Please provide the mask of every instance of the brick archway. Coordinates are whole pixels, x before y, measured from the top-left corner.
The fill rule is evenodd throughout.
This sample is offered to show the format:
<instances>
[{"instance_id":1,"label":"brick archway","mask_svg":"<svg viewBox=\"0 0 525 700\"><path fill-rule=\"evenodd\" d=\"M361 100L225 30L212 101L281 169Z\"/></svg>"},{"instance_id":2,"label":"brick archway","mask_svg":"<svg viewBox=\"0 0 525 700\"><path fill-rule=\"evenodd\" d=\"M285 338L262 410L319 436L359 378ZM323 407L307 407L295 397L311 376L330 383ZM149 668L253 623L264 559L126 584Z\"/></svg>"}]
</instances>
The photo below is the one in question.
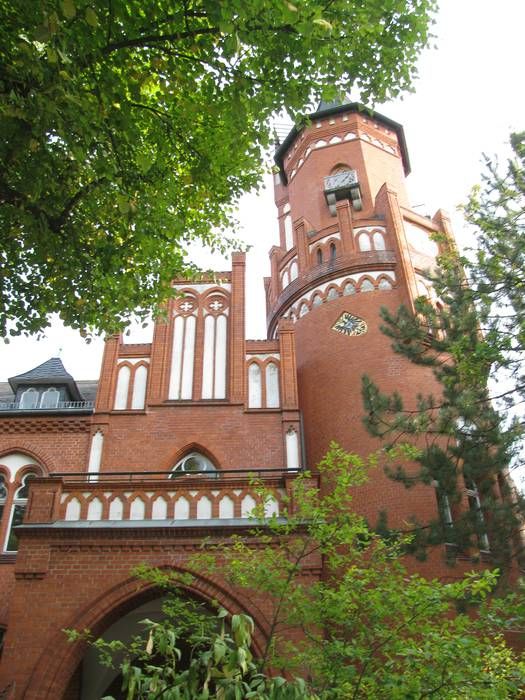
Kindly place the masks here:
<instances>
[{"instance_id":1,"label":"brick archway","mask_svg":"<svg viewBox=\"0 0 525 700\"><path fill-rule=\"evenodd\" d=\"M87 648L84 642L69 643L64 633L59 630L46 648L42 653L28 682L27 686L19 696L27 700L58 700L63 697L71 678L82 661ZM136 578L129 578L100 596L73 618L67 627L77 629L90 629L96 637L118 619L143 603L163 594L152 585L138 583ZM258 618L250 608L249 601L229 590L218 581L191 573L194 577L192 586L184 586L188 594L207 602L216 601L230 612L250 614L254 621L255 628L252 642L255 654L261 654L265 640L269 631L267 621ZM177 567L178 572L188 572Z\"/></svg>"}]
</instances>

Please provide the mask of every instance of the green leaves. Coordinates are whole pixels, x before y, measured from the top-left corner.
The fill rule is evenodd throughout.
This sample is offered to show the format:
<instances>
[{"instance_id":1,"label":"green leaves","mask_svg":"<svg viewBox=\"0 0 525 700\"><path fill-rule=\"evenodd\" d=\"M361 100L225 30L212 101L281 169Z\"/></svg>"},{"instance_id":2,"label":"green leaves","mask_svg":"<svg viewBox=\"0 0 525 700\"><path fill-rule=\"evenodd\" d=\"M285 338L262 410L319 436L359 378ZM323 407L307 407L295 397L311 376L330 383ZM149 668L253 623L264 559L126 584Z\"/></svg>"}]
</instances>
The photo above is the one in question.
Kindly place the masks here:
<instances>
[{"instance_id":1,"label":"green leaves","mask_svg":"<svg viewBox=\"0 0 525 700\"><path fill-rule=\"evenodd\" d=\"M419 448L409 469L396 457L387 462L388 475L409 487L421 482L434 485L441 511L437 519L431 518L425 523L413 523L418 534L411 546L422 557L428 546L446 542L479 558L479 549L490 545L492 561L502 569L503 578L512 569L514 556L523 556L513 546L514 533L520 528L525 510L525 502L520 494L511 495L514 488L506 472L508 465L517 466L523 443L523 419L517 415L513 421L506 418L507 411L520 405L524 396L523 352L525 345L525 310L522 280L525 263L525 136L515 134L512 138L515 156L502 176L497 165L488 160L483 186L474 189L465 211L468 221L477 227L478 249L461 259L450 244L444 246L437 271L428 277L440 304L434 304L422 297L415 301L417 315L401 307L394 316L383 310L384 331L392 340L394 350L416 364L430 369L436 381L434 394L401 398L398 394L385 395L367 378L363 378L363 394L366 413L365 424L371 433L392 443L407 440ZM479 499L465 503L463 492L466 483ZM496 399L494 403L489 390L491 385Z\"/></svg>"},{"instance_id":2,"label":"green leaves","mask_svg":"<svg viewBox=\"0 0 525 700\"><path fill-rule=\"evenodd\" d=\"M414 74L415 57L428 41L428 25L435 1L391 0L387 9L379 0L368 2L365 12L359 3L337 0L328 4L312 0L300 4L262 0L219 2L203 0L195 7L159 0L145 6L142 1L70 0L16 0L0 8L0 55L3 67L0 91L1 171L0 178L0 263L10 274L0 279L0 331L9 326L17 333L32 333L45 328L53 311L74 328L114 331L123 327L135 308L159 310L172 293L170 279L195 273L185 254L189 244L196 240L221 251L236 248L234 210L241 194L261 184L263 157L271 142L271 115L287 108L293 118L326 89L348 92L358 75L364 99L383 100L406 88Z\"/></svg>"},{"instance_id":3,"label":"green leaves","mask_svg":"<svg viewBox=\"0 0 525 700\"><path fill-rule=\"evenodd\" d=\"M167 595L163 620L143 620L144 634L127 647L120 642L94 641L104 663L126 648L126 658L120 665L125 690L131 700L247 700L402 700L434 697L438 700L519 700L525 681L524 657L507 647L502 634L522 629L525 621L525 604L522 590L505 597L493 597L499 571L472 572L447 584L408 573L400 556L402 541L388 541L371 532L363 520L349 510L349 489L363 481L365 468L361 460L333 445L319 467L325 485L330 482L332 489L318 489L319 481L310 474L298 475L287 515L267 528L254 526L251 534L203 544L203 552L184 563L200 577L203 571L227 590L233 590L236 599L248 601L258 624L258 648L265 643L261 659L254 656L255 625L251 617L243 613L232 614L210 602L207 608L186 595L192 584L192 575L143 567L133 573ZM85 634L69 633L72 642L85 638Z\"/></svg>"},{"instance_id":4,"label":"green leaves","mask_svg":"<svg viewBox=\"0 0 525 700\"><path fill-rule=\"evenodd\" d=\"M62 12L67 19L73 19L76 14L76 6L74 0L61 0L60 5Z\"/></svg>"}]
</instances>

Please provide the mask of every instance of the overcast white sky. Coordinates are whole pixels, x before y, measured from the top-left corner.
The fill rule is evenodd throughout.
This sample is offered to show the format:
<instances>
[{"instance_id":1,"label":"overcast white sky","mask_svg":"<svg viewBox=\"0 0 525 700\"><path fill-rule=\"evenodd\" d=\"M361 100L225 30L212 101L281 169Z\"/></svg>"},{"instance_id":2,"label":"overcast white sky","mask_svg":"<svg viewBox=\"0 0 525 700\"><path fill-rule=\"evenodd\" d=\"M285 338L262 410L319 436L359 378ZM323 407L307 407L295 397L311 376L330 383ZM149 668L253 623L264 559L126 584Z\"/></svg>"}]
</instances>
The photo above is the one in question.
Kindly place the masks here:
<instances>
[{"instance_id":1,"label":"overcast white sky","mask_svg":"<svg viewBox=\"0 0 525 700\"><path fill-rule=\"evenodd\" d=\"M432 214L440 207L452 213L457 237L463 242L469 240L455 207L466 200L469 190L480 179L481 153L498 154L503 160L508 153L508 137L511 130L525 130L525 108L523 44L523 28L525 24L525 2L521 0L443 0L435 29L437 49L428 51L420 58L419 79L415 86L415 92L396 102L378 106L378 111L404 125L412 168L407 184L412 204L421 214ZM278 240L271 184L257 197L248 195L241 201L240 216L246 240L253 246L247 261L247 337L265 337L265 313L262 277L269 274L268 250ZM49 358L60 354L67 370L77 379L94 379L98 377L103 342L99 340L88 346L75 332L54 326L43 341L21 338L0 346L0 381L28 370ZM218 269L229 269L229 262L205 255L198 258L202 265Z\"/></svg>"}]
</instances>

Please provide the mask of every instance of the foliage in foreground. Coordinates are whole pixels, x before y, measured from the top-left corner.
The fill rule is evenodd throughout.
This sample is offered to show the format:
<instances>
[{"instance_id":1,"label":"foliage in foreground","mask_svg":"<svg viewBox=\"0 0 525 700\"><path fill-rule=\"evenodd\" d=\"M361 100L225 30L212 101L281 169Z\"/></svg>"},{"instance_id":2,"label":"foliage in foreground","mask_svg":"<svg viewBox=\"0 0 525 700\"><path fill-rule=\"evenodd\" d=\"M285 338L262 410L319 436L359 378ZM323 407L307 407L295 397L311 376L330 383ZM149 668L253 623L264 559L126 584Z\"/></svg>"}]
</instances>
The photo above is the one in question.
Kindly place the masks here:
<instances>
[{"instance_id":1,"label":"foliage in foreground","mask_svg":"<svg viewBox=\"0 0 525 700\"><path fill-rule=\"evenodd\" d=\"M253 659L250 650L251 621L245 616L227 617L224 611L219 611L220 625L184 597L184 588L192 583L172 572L143 568L138 575L174 596L161 623L145 622L148 634L130 653L121 668L128 699L223 698L300 698L312 700L409 700L491 700L520 698L525 686L525 663L522 657L507 646L503 635L522 632L525 620L525 602L521 594L491 597L499 572L472 573L451 583L429 581L408 572L400 556L398 544L382 540L368 529L363 519L351 512L350 488L366 479L364 463L334 445L320 466L321 475L333 485L329 493L321 493L310 474L297 477L292 507L284 519L273 518L255 527L249 538L235 537L221 544L207 543L202 554L192 560L192 567L227 582L243 594L256 618L265 620L269 632L261 658ZM183 645L191 647L189 667L178 664ZM319 577L322 558L325 576ZM272 677L276 670L284 677ZM97 642L106 651L107 643Z\"/></svg>"},{"instance_id":2,"label":"foliage in foreground","mask_svg":"<svg viewBox=\"0 0 525 700\"><path fill-rule=\"evenodd\" d=\"M48 325L48 315L54 311L69 326L115 331L135 309L157 308L171 295L171 279L196 272L186 259L188 245L196 240L214 249L228 249L234 209L240 195L261 183L262 155L271 142L270 115L287 108L295 119L315 95L330 99L357 86L364 100L382 101L410 88L419 51L427 44L435 0L344 0L291 2L280 0L147 0L14 0L0 4L0 210L1 266L10 273L0 276L0 333L37 332Z\"/></svg>"},{"instance_id":3,"label":"foliage in foreground","mask_svg":"<svg viewBox=\"0 0 525 700\"><path fill-rule=\"evenodd\" d=\"M525 268L525 134L514 134L511 139L515 155L502 176L496 164L489 161L483 187L474 190L465 211L467 220L476 227L478 248L471 257L460 257L449 241L443 240L439 266L427 275L432 288L431 298L421 297L416 300L416 316L403 306L394 315L383 309L384 331L393 341L393 349L415 364L431 368L438 382L438 391L404 401L399 394L386 395L368 378L363 378L363 391L368 431L393 445L404 443L413 446L410 454L418 469L408 471L393 461L390 466L391 476L409 487L420 482L436 486L442 517L423 523L414 522L411 528L416 535L413 545L422 556L427 546L442 542L454 543L460 551L490 549L493 563L508 571L515 557L523 557L521 532L525 510L525 499L513 486L508 473L508 466L523 464L523 411L514 411L514 419L509 419L507 412L520 407L525 397L525 379L523 365L525 338L524 272ZM465 488L470 506L466 507Z\"/></svg>"}]
</instances>

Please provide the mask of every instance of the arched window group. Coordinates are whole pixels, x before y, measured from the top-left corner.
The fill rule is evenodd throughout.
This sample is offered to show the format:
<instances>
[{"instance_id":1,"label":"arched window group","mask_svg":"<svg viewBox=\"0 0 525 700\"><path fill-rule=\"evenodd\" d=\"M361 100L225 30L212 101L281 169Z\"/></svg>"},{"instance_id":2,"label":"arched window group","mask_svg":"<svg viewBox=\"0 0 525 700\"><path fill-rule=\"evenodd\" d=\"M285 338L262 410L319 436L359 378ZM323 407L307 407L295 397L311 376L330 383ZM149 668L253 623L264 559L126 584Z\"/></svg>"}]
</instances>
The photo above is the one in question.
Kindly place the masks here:
<instances>
[{"instance_id":1,"label":"arched window group","mask_svg":"<svg viewBox=\"0 0 525 700\"><path fill-rule=\"evenodd\" d=\"M44 409L52 409L58 407L60 399L60 391L54 387L49 387L43 391L39 391L34 387L29 387L21 393L19 403L20 409L30 410L39 408Z\"/></svg>"},{"instance_id":2,"label":"arched window group","mask_svg":"<svg viewBox=\"0 0 525 700\"><path fill-rule=\"evenodd\" d=\"M248 408L278 408L280 405L279 370L277 363L273 361L269 361L265 363L260 363L254 359L248 366Z\"/></svg>"},{"instance_id":3,"label":"arched window group","mask_svg":"<svg viewBox=\"0 0 525 700\"><path fill-rule=\"evenodd\" d=\"M356 237L358 245L358 249L363 252L374 251L382 251L386 250L386 246L384 234L380 231L376 230L377 231L361 231L357 233Z\"/></svg>"},{"instance_id":4,"label":"arched window group","mask_svg":"<svg viewBox=\"0 0 525 700\"><path fill-rule=\"evenodd\" d=\"M332 263L338 256L338 250L339 242L332 238L327 241L317 244L312 252L313 264L319 265L325 263Z\"/></svg>"},{"instance_id":5,"label":"arched window group","mask_svg":"<svg viewBox=\"0 0 525 700\"><path fill-rule=\"evenodd\" d=\"M295 257L288 266L282 271L281 276L281 288L284 289L293 281L298 278L298 266Z\"/></svg>"},{"instance_id":6,"label":"arched window group","mask_svg":"<svg viewBox=\"0 0 525 700\"><path fill-rule=\"evenodd\" d=\"M225 399L227 392L227 344L228 338L229 294L222 288L217 287L206 289L210 285L205 285L205 291L201 295L193 288L183 289L184 295L176 302L173 321L172 354L168 396L169 400L216 399ZM201 333L203 338L202 346L197 344L196 339ZM195 368L201 366L201 377L195 376Z\"/></svg>"},{"instance_id":7,"label":"arched window group","mask_svg":"<svg viewBox=\"0 0 525 700\"><path fill-rule=\"evenodd\" d=\"M117 383L115 393L114 410L139 409L143 409L145 405L148 371L148 366L146 362L142 361L135 364L125 361L119 363L117 378Z\"/></svg>"},{"instance_id":8,"label":"arched window group","mask_svg":"<svg viewBox=\"0 0 525 700\"><path fill-rule=\"evenodd\" d=\"M394 281L390 275L391 274L381 273L376 278L366 275L361 276L358 280L348 279L339 280L332 282L323 290L318 289L313 291L310 295L308 299L304 298L290 312L289 316L291 320L296 321L297 317L301 318L315 308L326 302L328 302L341 296L349 296L359 293L365 293L377 290L382 291L392 290L394 286Z\"/></svg>"}]
</instances>

